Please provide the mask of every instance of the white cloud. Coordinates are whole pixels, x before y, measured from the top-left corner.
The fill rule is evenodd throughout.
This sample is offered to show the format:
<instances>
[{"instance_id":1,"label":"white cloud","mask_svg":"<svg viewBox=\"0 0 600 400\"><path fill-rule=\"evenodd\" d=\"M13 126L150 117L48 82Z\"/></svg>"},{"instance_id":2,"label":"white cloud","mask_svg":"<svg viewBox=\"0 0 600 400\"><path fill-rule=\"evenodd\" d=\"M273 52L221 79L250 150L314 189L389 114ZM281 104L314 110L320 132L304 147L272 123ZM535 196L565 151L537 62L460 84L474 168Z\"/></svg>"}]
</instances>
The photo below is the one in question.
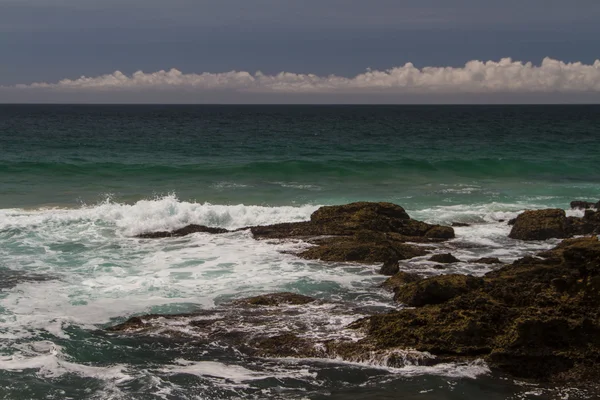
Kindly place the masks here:
<instances>
[{"instance_id":1,"label":"white cloud","mask_svg":"<svg viewBox=\"0 0 600 400\"><path fill-rule=\"evenodd\" d=\"M416 68L412 63L382 71L370 70L351 78L333 75L323 76L282 72L275 75L234 71L219 73L183 73L175 69L151 73L137 72L131 75L126 75L118 71L111 74L94 77L82 77L78 79L65 79L55 83L38 83L17 85L13 88L25 90L45 89L72 92L101 92L152 90L182 90L190 92L209 92L220 91L244 93L333 94L353 93L358 94L374 94L379 93L396 94L441 94L458 93L475 94L498 93L600 93L600 59L591 64L569 63L547 58L538 66L506 58L498 61L470 61L463 67L432 67Z\"/></svg>"}]
</instances>

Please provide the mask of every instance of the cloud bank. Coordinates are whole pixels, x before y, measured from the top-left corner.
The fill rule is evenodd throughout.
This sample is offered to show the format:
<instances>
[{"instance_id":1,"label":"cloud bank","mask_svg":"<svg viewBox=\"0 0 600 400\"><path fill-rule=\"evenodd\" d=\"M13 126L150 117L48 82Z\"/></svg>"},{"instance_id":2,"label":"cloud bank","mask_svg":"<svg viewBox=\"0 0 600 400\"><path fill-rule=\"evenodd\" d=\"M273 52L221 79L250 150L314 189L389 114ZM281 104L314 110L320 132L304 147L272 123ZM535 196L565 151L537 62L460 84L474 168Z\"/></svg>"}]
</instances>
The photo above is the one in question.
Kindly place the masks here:
<instances>
[{"instance_id":1,"label":"cloud bank","mask_svg":"<svg viewBox=\"0 0 600 400\"><path fill-rule=\"evenodd\" d=\"M81 77L77 79L65 79L55 83L42 82L16 85L14 89L26 90L79 91L89 92L106 91L150 91L180 90L196 92L222 91L244 93L333 94L353 93L357 94L396 93L400 94L501 93L600 93L600 59L591 64L567 63L546 57L540 65L505 58L498 61L469 61L462 67L430 67L416 68L412 63L382 71L370 70L350 78L335 75L323 76L283 72L273 75L235 71L216 73L183 73L176 69L147 73L139 71L127 76L120 72L94 77Z\"/></svg>"}]
</instances>

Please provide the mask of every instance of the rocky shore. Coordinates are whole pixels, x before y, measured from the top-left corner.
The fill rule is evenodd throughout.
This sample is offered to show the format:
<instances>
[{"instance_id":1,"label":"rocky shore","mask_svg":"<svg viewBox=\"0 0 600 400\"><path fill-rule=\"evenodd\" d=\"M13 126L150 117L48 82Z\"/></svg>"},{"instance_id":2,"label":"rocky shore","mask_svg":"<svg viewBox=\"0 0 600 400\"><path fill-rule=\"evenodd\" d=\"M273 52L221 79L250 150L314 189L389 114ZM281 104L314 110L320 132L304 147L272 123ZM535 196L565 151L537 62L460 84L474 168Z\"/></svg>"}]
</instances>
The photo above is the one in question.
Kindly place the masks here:
<instances>
[{"instance_id":1,"label":"rocky shore","mask_svg":"<svg viewBox=\"0 0 600 400\"><path fill-rule=\"evenodd\" d=\"M480 277L452 274L425 277L409 272L398 272L398 261L426 255L439 243L455 238L454 229L449 226L433 225L412 219L401 206L388 203L353 203L348 205L323 207L312 214L310 221L243 228L250 231L257 240L301 239L313 245L297 255L306 259L374 264L383 264L380 273L390 276L382 286L393 293L397 309L391 312L362 316L342 329L327 328L327 321L308 322L311 311L326 306L330 313L342 312L336 305L293 293L277 293L234 301L211 310L182 315L150 315L135 317L108 329L112 334L161 335L192 342L219 341L251 356L340 358L348 361L383 360L390 366L484 359L491 367L520 378L558 382L597 382L600 378L600 241L600 214L597 203L577 201L571 207L585 209L583 217L568 217L563 209L525 211L512 221L509 237L516 240L566 239L549 251L529 255L506 265L496 258L479 259L475 262L490 265L494 270ZM179 236L199 232L222 234L229 231L218 228L191 225L175 231L147 233L138 237L147 239ZM441 264L460 262L451 254L435 254L430 259ZM312 329L326 334L310 335Z\"/></svg>"}]
</instances>

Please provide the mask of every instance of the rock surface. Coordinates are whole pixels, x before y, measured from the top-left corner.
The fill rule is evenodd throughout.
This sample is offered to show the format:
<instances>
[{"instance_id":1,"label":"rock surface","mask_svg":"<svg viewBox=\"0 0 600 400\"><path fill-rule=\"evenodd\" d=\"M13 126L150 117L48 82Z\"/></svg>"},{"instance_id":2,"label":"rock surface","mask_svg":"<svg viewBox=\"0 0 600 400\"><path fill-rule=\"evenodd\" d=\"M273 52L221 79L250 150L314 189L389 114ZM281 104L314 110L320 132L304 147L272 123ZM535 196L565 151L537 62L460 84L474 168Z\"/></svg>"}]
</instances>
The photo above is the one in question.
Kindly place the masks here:
<instances>
[{"instance_id":1,"label":"rock surface","mask_svg":"<svg viewBox=\"0 0 600 400\"><path fill-rule=\"evenodd\" d=\"M590 209L586 210L583 218L571 217L567 217L564 210L558 209L546 209L544 210L529 210L522 213L516 218L512 229L509 235L512 239L531 240L544 240L552 238L567 238L577 235L600 234L600 211L595 211Z\"/></svg>"},{"instance_id":2,"label":"rock surface","mask_svg":"<svg viewBox=\"0 0 600 400\"><path fill-rule=\"evenodd\" d=\"M367 331L367 339L377 348L400 347L426 351L438 356L450 356L458 358L485 358L492 366L519 377L543 380L588 382L600 379L600 243L596 237L567 240L552 250L541 255L545 258L528 257L478 278L451 275L429 278L399 286L396 297L400 301L420 307L370 317L355 323L356 327Z\"/></svg>"},{"instance_id":3,"label":"rock surface","mask_svg":"<svg viewBox=\"0 0 600 400\"><path fill-rule=\"evenodd\" d=\"M382 266L379 271L380 274L388 276L391 276L399 272L399 265L398 261L386 261Z\"/></svg>"}]
</instances>

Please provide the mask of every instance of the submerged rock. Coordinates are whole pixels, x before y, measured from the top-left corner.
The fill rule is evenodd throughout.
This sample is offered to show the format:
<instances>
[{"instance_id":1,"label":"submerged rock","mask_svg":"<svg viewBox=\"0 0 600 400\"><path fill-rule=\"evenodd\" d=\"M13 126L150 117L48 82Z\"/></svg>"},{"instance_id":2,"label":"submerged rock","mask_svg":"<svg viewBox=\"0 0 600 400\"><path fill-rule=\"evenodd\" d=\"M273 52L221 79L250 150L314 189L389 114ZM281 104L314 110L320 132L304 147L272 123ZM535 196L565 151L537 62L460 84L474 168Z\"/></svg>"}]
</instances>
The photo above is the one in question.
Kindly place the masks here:
<instances>
[{"instance_id":1,"label":"submerged rock","mask_svg":"<svg viewBox=\"0 0 600 400\"><path fill-rule=\"evenodd\" d=\"M473 261L474 263L489 264L501 264L502 262L499 258L493 257L483 257Z\"/></svg>"},{"instance_id":2,"label":"submerged rock","mask_svg":"<svg viewBox=\"0 0 600 400\"><path fill-rule=\"evenodd\" d=\"M395 297L404 303L418 307L370 317L360 321L359 327L367 332L366 340L379 349L403 347L429 352L440 357L483 358L492 366L522 378L559 381L597 381L600 377L600 274L600 243L595 236L568 240L545 254L545 258L528 257L489 273L482 278L451 275L433 277L400 286Z\"/></svg>"},{"instance_id":3,"label":"submerged rock","mask_svg":"<svg viewBox=\"0 0 600 400\"><path fill-rule=\"evenodd\" d=\"M199 225L192 224L176 230L172 231L163 231L147 233L140 234L135 237L142 238L155 238L176 237L185 236L194 233L201 233L220 234L229 232L229 230L222 228Z\"/></svg>"},{"instance_id":4,"label":"submerged rock","mask_svg":"<svg viewBox=\"0 0 600 400\"><path fill-rule=\"evenodd\" d=\"M112 334L126 335L159 336L165 339L171 339L188 347L216 345L231 348L248 356L276 358L284 357L341 359L353 362L365 362L383 366L400 367L408 365L431 365L441 361L433 355L412 350L393 348L379 349L369 342L356 343L356 334L359 324L351 328L332 325L332 321L358 315L356 311L338 303L327 303L305 296L289 293L275 293L234 301L210 310L203 310L196 313L173 315L159 315L155 314L135 317L107 329Z\"/></svg>"},{"instance_id":5,"label":"submerged rock","mask_svg":"<svg viewBox=\"0 0 600 400\"><path fill-rule=\"evenodd\" d=\"M277 306L285 304L296 305L301 305L310 303L316 301L316 299L308 296L287 292L279 292L281 293L276 293L257 296L235 301L234 303L239 305L242 304L258 306Z\"/></svg>"},{"instance_id":6,"label":"submerged rock","mask_svg":"<svg viewBox=\"0 0 600 400\"><path fill-rule=\"evenodd\" d=\"M460 262L460 260L455 257L451 254L450 253L446 253L444 254L436 254L430 257L429 260L430 261L446 264Z\"/></svg>"}]
</instances>

